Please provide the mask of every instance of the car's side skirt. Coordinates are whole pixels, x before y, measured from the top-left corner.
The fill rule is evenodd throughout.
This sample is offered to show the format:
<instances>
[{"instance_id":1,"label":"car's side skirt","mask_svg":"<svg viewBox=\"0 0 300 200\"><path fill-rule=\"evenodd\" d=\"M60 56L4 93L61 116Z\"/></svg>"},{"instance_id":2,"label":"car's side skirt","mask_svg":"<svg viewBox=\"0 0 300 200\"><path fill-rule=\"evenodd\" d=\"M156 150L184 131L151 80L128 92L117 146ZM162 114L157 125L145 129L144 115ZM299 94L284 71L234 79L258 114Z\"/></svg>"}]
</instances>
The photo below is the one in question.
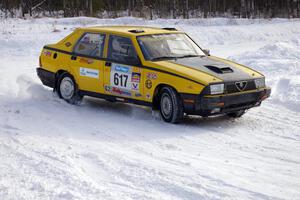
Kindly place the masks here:
<instances>
[{"instance_id":1,"label":"car's side skirt","mask_svg":"<svg viewBox=\"0 0 300 200\"><path fill-rule=\"evenodd\" d=\"M107 94L92 92L91 91L79 90L79 94L84 96L88 96L98 98L104 99L112 101L116 101L126 103L130 103L145 106L152 107L152 103L146 101L133 99L120 96L109 95Z\"/></svg>"}]
</instances>

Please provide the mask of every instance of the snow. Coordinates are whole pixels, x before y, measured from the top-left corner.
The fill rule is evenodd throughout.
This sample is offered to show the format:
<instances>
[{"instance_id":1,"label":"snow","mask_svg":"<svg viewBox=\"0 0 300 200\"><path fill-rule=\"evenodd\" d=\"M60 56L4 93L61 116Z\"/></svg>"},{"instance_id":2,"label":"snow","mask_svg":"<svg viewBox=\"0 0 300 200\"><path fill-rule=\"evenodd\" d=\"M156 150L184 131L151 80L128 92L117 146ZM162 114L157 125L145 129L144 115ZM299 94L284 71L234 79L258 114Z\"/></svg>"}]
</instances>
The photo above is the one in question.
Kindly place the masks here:
<instances>
[{"instance_id":1,"label":"snow","mask_svg":"<svg viewBox=\"0 0 300 200\"><path fill-rule=\"evenodd\" d=\"M133 18L105 19L81 18L54 19L48 18L23 20L19 19L0 20L0 161L0 199L176 199L300 199L300 66L300 20L245 20L221 19L159 20L149 21ZM180 125L167 124L148 108L118 103L112 103L87 97L81 106L72 106L57 98L50 89L43 86L36 75L35 69L38 65L38 57L43 45L55 42L69 34L75 27L105 24L129 24L171 27L176 27L187 32L202 46L210 49L213 55L229 58L263 72L267 78L267 84L273 88L272 97L263 103L261 107L250 110L244 117L234 120L223 117L208 119L197 117L189 117Z\"/></svg>"}]
</instances>

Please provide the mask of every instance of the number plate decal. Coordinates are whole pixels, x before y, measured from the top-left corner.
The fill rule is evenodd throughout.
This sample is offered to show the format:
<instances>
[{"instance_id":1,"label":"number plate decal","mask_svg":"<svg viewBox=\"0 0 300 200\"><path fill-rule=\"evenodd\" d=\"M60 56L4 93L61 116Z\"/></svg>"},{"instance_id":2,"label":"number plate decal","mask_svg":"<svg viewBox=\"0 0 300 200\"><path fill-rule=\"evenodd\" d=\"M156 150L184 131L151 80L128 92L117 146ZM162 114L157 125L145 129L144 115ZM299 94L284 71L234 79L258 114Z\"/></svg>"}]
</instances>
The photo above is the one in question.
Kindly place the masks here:
<instances>
[{"instance_id":1,"label":"number plate decal","mask_svg":"<svg viewBox=\"0 0 300 200\"><path fill-rule=\"evenodd\" d=\"M134 67L114 63L113 62L111 66L110 77L110 87L114 89L109 92L114 93L120 95L131 96L133 92L134 93L139 93L140 91L141 73L137 72L134 72Z\"/></svg>"},{"instance_id":2,"label":"number plate decal","mask_svg":"<svg viewBox=\"0 0 300 200\"><path fill-rule=\"evenodd\" d=\"M130 91L131 89L131 83L132 71L132 67L129 66L112 63L110 74L110 85L116 88L123 89Z\"/></svg>"}]
</instances>

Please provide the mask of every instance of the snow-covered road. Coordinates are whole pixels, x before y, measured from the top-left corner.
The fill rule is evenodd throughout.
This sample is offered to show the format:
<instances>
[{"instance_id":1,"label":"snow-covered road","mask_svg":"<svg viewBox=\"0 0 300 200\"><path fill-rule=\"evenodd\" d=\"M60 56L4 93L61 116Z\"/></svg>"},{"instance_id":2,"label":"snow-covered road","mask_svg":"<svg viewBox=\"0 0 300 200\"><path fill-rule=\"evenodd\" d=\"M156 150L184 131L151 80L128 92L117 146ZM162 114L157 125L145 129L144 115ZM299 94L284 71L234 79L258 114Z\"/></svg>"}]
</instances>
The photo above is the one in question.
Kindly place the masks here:
<instances>
[{"instance_id":1,"label":"snow-covered road","mask_svg":"<svg viewBox=\"0 0 300 200\"><path fill-rule=\"evenodd\" d=\"M0 20L0 198L17 200L26 199L139 199L175 199L300 199L300 20L229 20L221 19L201 20L197 19L183 20L161 20L149 21L133 18L124 18L112 20L104 20L89 18L75 18L71 19L42 19L24 20L10 19ZM41 48L45 44L55 42L67 35L76 27L102 24L131 24L169 27L173 26L186 31L203 47L211 49L212 54L229 58L257 69L267 75L267 82L273 89L272 97L260 107L249 111L243 118L234 120L223 117L208 119L197 117L189 117L180 125L166 124L147 108L117 103L112 104L98 99L86 98L81 106L72 106L54 96L50 89L43 87L35 73Z\"/></svg>"}]
</instances>

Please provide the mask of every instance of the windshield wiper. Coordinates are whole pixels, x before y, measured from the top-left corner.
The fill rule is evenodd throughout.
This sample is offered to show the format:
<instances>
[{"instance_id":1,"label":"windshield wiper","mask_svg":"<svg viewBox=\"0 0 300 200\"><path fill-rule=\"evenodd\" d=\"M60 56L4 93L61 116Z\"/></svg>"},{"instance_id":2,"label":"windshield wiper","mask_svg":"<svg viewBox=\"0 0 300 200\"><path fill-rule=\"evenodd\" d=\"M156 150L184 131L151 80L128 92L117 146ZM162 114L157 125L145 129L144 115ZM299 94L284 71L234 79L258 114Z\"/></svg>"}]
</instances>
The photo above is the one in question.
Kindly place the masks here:
<instances>
[{"instance_id":1,"label":"windshield wiper","mask_svg":"<svg viewBox=\"0 0 300 200\"><path fill-rule=\"evenodd\" d=\"M152 58L151 61L155 61L162 60L166 59L166 60L170 59L174 59L176 60L182 58L197 57L205 57L205 55L201 55L189 54L191 55L176 56L164 56Z\"/></svg>"},{"instance_id":2,"label":"windshield wiper","mask_svg":"<svg viewBox=\"0 0 300 200\"><path fill-rule=\"evenodd\" d=\"M175 59L175 60L179 57L173 56L162 56L160 57L156 57L151 59L151 61L155 61L162 60L167 59L165 60L171 59Z\"/></svg>"},{"instance_id":3,"label":"windshield wiper","mask_svg":"<svg viewBox=\"0 0 300 200\"><path fill-rule=\"evenodd\" d=\"M183 58L196 57L205 57L205 55L199 55L192 54L188 55L184 55L176 58Z\"/></svg>"}]
</instances>

